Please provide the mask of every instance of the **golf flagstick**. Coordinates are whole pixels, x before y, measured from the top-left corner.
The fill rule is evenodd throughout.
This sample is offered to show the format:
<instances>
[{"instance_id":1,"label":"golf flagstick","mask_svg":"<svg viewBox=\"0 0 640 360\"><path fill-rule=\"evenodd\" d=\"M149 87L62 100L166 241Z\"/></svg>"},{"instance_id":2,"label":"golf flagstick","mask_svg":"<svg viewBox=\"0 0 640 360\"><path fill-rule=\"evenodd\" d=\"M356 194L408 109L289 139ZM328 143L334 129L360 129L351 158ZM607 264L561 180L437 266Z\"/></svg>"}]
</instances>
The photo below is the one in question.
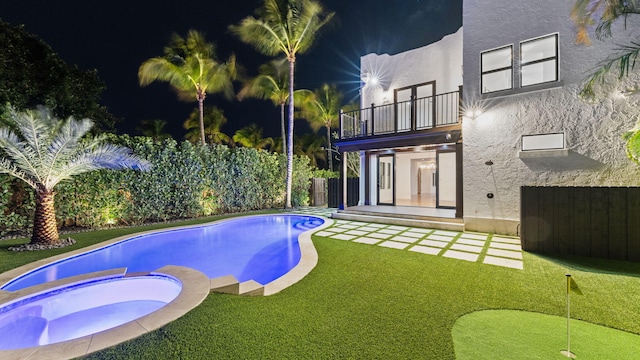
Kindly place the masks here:
<instances>
[{"instance_id":1,"label":"golf flagstick","mask_svg":"<svg viewBox=\"0 0 640 360\"><path fill-rule=\"evenodd\" d=\"M579 295L583 295L576 282L572 279L570 274L566 274L567 282L566 300L567 308L567 349L560 352L564 355L569 358L576 358L576 355L570 351L570 295L572 291Z\"/></svg>"}]
</instances>

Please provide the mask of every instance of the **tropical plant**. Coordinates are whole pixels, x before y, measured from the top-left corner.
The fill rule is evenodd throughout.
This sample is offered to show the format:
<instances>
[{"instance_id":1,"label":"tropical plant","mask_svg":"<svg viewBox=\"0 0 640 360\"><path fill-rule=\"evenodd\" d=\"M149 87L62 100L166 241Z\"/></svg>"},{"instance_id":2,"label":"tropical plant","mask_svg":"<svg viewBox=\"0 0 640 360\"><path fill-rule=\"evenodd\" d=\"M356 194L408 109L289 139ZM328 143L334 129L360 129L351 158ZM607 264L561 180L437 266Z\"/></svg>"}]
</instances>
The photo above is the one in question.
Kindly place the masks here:
<instances>
[{"instance_id":1,"label":"tropical plant","mask_svg":"<svg viewBox=\"0 0 640 360\"><path fill-rule=\"evenodd\" d=\"M284 154L286 147L285 112L285 106L288 100L289 95L288 88L288 66L287 59L275 59L266 64L261 65L259 71L259 75L246 81L238 94L238 98L242 100L247 97L251 97L271 100L275 106L280 106L281 134L282 150Z\"/></svg>"},{"instance_id":2,"label":"tropical plant","mask_svg":"<svg viewBox=\"0 0 640 360\"><path fill-rule=\"evenodd\" d=\"M171 138L171 135L165 132L165 128L167 124L166 120L156 119L146 119L141 121L138 127L136 127L136 131L137 131L144 136L152 138L154 142L160 142L165 139Z\"/></svg>"},{"instance_id":3,"label":"tropical plant","mask_svg":"<svg viewBox=\"0 0 640 360\"><path fill-rule=\"evenodd\" d=\"M204 108L203 118L205 139L207 144L231 144L231 138L220 130L222 126L227 123L227 119L224 115L224 111L215 106ZM200 137L199 120L199 109L194 109L187 120L184 121L183 127L188 131L184 138L194 143L198 142Z\"/></svg>"},{"instance_id":4,"label":"tropical plant","mask_svg":"<svg viewBox=\"0 0 640 360\"><path fill-rule=\"evenodd\" d=\"M636 0L577 0L572 10L571 17L577 28L576 43L587 45L591 44L588 28L595 26L595 34L598 39L606 39L612 36L611 27L619 18L623 17L626 27L628 15L640 14L640 2ZM640 41L632 41L627 45L618 45L617 53L603 61L599 66L586 80L581 90L580 95L587 98L595 98L595 93L594 87L599 83L603 83L613 68L617 68L618 80L625 78L634 70L640 51Z\"/></svg>"},{"instance_id":5,"label":"tropical plant","mask_svg":"<svg viewBox=\"0 0 640 360\"><path fill-rule=\"evenodd\" d=\"M323 143L324 141L322 137L312 133L306 133L300 137L296 143L295 150L296 154L306 156L310 159L310 163L314 168L318 168L318 160L323 161L321 162L326 163L326 154L324 150Z\"/></svg>"},{"instance_id":6,"label":"tropical plant","mask_svg":"<svg viewBox=\"0 0 640 360\"><path fill-rule=\"evenodd\" d=\"M258 149L264 149L269 146L273 145L273 139L269 137L265 138L262 137L263 133L263 129L256 124L253 123L238 130L233 136L233 140L238 143L244 147Z\"/></svg>"},{"instance_id":7,"label":"tropical plant","mask_svg":"<svg viewBox=\"0 0 640 360\"><path fill-rule=\"evenodd\" d=\"M138 76L140 85L145 86L156 80L169 83L177 93L180 100L187 101L197 101L200 117L200 142L205 145L204 114L204 101L207 93L221 93L230 98L233 94L233 86L232 82L237 76L235 56L231 56L226 63L219 62L216 55L214 45L206 42L203 33L190 29L185 39L173 33L170 43L164 50L164 56L148 59L139 67Z\"/></svg>"},{"instance_id":8,"label":"tropical plant","mask_svg":"<svg viewBox=\"0 0 640 360\"><path fill-rule=\"evenodd\" d=\"M55 214L54 197L54 187L60 182L79 174L99 169L136 169L145 170L149 168L148 162L132 154L130 149L106 143L103 137L92 137L86 136L93 126L93 121L89 119L76 120L71 117L64 121L54 117L48 109L41 107L34 111L18 112L11 106L8 111L11 126L0 128L0 173L6 173L23 181L35 190L35 211L31 244L55 245L60 243Z\"/></svg>"},{"instance_id":9,"label":"tropical plant","mask_svg":"<svg viewBox=\"0 0 640 360\"><path fill-rule=\"evenodd\" d=\"M289 64L289 100L287 158L286 187L286 208L291 208L291 198L293 163L294 93L294 72L296 56L309 50L321 28L330 21L334 13L327 13L319 2L312 0L264 0L263 6L256 11L257 17L250 16L244 19L238 25L229 27L242 41L254 46L257 51L269 56L275 56L279 54L284 54Z\"/></svg>"},{"instance_id":10,"label":"tropical plant","mask_svg":"<svg viewBox=\"0 0 640 360\"><path fill-rule=\"evenodd\" d=\"M320 88L308 93L301 107L301 116L306 119L313 130L317 132L324 127L326 131L326 148L329 167L329 171L333 171L333 156L331 153L333 150L331 142L331 128L337 126L340 114L340 108L342 99L342 95L337 89L335 85L323 84Z\"/></svg>"}]
</instances>

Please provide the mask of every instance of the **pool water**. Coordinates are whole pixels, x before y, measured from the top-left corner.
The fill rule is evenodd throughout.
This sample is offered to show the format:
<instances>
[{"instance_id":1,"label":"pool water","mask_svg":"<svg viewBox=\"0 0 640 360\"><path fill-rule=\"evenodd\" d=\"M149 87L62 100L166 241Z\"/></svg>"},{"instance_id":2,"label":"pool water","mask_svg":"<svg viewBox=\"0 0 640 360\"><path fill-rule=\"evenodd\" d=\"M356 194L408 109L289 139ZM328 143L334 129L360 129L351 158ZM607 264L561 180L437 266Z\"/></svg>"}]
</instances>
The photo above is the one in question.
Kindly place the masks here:
<instances>
[{"instance_id":1,"label":"pool water","mask_svg":"<svg viewBox=\"0 0 640 360\"><path fill-rule=\"evenodd\" d=\"M162 274L151 274L142 276L128 277L109 277L88 280L41 292L6 303L0 309L0 350L11 350L51 344L78 338L113 328L139 318L160 309L178 296L182 288L181 282L173 277Z\"/></svg>"},{"instance_id":2,"label":"pool water","mask_svg":"<svg viewBox=\"0 0 640 360\"><path fill-rule=\"evenodd\" d=\"M15 291L31 286L72 276L116 268L127 268L127 272L147 272L169 265L185 266L198 270L212 278L232 274L241 282L252 280L264 285L280 277L297 265L300 259L300 249L298 243L298 234L324 224L324 220L318 217L297 215L270 215L238 218L207 225L182 229L166 230L138 236L89 252L55 262L32 271L12 280L1 287L2 290Z\"/></svg>"}]
</instances>

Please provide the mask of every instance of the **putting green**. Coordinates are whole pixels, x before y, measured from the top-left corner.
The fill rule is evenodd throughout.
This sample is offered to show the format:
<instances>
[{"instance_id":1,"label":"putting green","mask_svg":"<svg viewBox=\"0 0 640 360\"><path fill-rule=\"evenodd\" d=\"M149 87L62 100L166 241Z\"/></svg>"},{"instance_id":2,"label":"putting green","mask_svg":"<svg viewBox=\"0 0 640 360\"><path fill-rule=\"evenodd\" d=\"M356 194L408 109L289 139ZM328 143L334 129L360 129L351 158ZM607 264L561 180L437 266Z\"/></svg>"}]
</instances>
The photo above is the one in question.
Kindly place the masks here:
<instances>
[{"instance_id":1,"label":"putting green","mask_svg":"<svg viewBox=\"0 0 640 360\"><path fill-rule=\"evenodd\" d=\"M487 310L468 314L459 318L455 323L452 331L456 360L537 359L568 359L559 352L567 348L566 318L536 313L511 310ZM580 360L625 359L640 359L640 336L606 327L572 319L570 324L571 332L571 350ZM638 314L629 314L629 316L638 316Z\"/></svg>"}]
</instances>

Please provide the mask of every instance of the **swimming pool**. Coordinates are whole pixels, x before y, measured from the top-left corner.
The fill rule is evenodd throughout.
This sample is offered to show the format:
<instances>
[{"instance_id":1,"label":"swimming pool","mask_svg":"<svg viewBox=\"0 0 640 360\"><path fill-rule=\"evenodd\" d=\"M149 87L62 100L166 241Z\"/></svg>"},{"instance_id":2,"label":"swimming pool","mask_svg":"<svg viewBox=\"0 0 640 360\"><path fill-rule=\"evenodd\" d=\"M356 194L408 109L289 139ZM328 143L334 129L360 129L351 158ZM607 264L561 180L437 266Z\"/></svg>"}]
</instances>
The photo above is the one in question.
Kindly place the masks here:
<instances>
[{"instance_id":1,"label":"swimming pool","mask_svg":"<svg viewBox=\"0 0 640 360\"><path fill-rule=\"evenodd\" d=\"M0 307L0 344L0 350L12 350L54 344L79 338L107 330L134 320L156 311L174 300L182 291L182 283L173 276L157 273L140 276L127 277L120 275L85 280L28 295L6 303Z\"/></svg>"},{"instance_id":2,"label":"swimming pool","mask_svg":"<svg viewBox=\"0 0 640 360\"><path fill-rule=\"evenodd\" d=\"M2 286L1 290L12 291L72 276L116 268L127 268L128 273L153 271L166 265L182 266L196 269L211 278L232 274L241 282L252 280L264 285L284 275L298 263L301 255L297 237L302 233L315 228L325 223L321 217L281 214L279 215L253 216L231 219L207 225L176 229L163 230L131 237L110 245L69 257L47 264L12 279Z\"/></svg>"}]
</instances>

